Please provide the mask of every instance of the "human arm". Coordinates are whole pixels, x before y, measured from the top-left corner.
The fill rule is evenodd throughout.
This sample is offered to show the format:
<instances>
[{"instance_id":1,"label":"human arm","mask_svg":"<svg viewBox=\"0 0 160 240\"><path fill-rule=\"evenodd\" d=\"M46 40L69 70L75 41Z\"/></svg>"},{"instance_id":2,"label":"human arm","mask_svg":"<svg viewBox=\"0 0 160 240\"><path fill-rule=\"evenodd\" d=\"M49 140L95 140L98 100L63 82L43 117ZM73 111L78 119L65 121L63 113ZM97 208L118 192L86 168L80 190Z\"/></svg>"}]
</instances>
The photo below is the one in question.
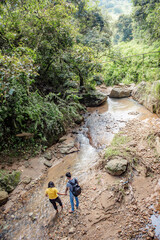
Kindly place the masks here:
<instances>
[{"instance_id":1,"label":"human arm","mask_svg":"<svg viewBox=\"0 0 160 240\"><path fill-rule=\"evenodd\" d=\"M61 193L57 192L58 195L67 195L65 193Z\"/></svg>"},{"instance_id":2,"label":"human arm","mask_svg":"<svg viewBox=\"0 0 160 240\"><path fill-rule=\"evenodd\" d=\"M67 195L68 187L66 187L65 191L65 195Z\"/></svg>"}]
</instances>

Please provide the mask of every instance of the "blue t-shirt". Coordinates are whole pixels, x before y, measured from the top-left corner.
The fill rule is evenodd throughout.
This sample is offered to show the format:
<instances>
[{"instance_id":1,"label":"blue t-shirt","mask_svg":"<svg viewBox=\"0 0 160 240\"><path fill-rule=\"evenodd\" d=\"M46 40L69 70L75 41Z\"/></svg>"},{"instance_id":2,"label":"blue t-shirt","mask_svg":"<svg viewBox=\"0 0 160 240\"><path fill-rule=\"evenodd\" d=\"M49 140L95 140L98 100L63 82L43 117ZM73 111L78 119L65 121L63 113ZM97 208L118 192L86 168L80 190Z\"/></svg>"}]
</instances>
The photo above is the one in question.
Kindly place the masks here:
<instances>
[{"instance_id":1,"label":"blue t-shirt","mask_svg":"<svg viewBox=\"0 0 160 240\"><path fill-rule=\"evenodd\" d=\"M67 186L71 192L73 191L73 187L70 183L70 182L74 184L77 183L77 179L76 178L72 178L74 179L69 180L67 184Z\"/></svg>"}]
</instances>

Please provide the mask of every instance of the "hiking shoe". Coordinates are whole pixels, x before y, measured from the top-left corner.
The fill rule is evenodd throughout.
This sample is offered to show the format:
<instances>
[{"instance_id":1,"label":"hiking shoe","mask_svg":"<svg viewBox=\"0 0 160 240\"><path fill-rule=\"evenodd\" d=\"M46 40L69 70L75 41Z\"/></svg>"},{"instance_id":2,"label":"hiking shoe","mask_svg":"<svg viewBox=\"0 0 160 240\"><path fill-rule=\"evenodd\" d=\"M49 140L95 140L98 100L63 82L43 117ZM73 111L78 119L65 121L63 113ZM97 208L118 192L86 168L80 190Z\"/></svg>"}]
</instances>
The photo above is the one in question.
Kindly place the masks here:
<instances>
[{"instance_id":1,"label":"hiking shoe","mask_svg":"<svg viewBox=\"0 0 160 240\"><path fill-rule=\"evenodd\" d=\"M74 213L74 211L70 210L69 213Z\"/></svg>"}]
</instances>

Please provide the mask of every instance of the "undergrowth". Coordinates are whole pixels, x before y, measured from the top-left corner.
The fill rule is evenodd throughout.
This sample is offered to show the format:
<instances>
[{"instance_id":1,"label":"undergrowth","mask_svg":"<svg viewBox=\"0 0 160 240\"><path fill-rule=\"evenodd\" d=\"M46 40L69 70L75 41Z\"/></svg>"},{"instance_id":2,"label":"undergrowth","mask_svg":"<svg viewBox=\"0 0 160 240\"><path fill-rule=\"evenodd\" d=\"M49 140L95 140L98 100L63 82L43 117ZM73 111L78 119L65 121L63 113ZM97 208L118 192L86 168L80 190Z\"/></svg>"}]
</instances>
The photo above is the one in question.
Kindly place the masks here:
<instances>
[{"instance_id":1,"label":"undergrowth","mask_svg":"<svg viewBox=\"0 0 160 240\"><path fill-rule=\"evenodd\" d=\"M160 73L159 69L160 59L160 48L159 43L156 42L150 46L143 43L137 42L133 40L127 43L122 42L115 46L105 60L106 60L104 76L104 81L107 86L117 84L121 82L125 84L136 83L143 81L147 81L151 82L156 81L160 79ZM146 55L140 55L145 54Z\"/></svg>"}]
</instances>

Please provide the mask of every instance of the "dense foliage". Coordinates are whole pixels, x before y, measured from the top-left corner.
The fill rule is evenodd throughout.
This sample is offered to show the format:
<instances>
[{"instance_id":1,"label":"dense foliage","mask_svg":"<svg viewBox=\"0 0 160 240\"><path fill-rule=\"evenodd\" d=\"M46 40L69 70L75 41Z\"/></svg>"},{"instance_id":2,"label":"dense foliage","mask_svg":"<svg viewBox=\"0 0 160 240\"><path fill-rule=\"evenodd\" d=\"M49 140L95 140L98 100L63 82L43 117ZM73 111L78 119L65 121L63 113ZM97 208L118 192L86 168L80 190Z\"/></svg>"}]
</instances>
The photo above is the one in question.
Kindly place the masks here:
<instances>
[{"instance_id":1,"label":"dense foliage","mask_svg":"<svg viewBox=\"0 0 160 240\"><path fill-rule=\"evenodd\" d=\"M127 43L120 43L114 47L112 52L111 52L109 57L107 57L106 61L107 59L105 70L105 75L104 80L107 85L113 85L122 82L126 84L133 83L138 83L142 81L156 81L160 79L160 70L159 72L160 64L160 47L159 43L156 42L149 47L148 44L140 43L138 43L134 40L133 40Z\"/></svg>"},{"instance_id":2,"label":"dense foliage","mask_svg":"<svg viewBox=\"0 0 160 240\"><path fill-rule=\"evenodd\" d=\"M129 41L133 39L133 35L132 18L130 16L126 15L120 15L120 16L116 22L115 24L116 32L114 38L114 42L117 43L122 41L125 42Z\"/></svg>"},{"instance_id":3,"label":"dense foliage","mask_svg":"<svg viewBox=\"0 0 160 240\"><path fill-rule=\"evenodd\" d=\"M154 40L158 40L160 36L160 4L159 0L132 0L133 2L134 7L133 14L135 29L135 34L140 37L144 36L145 34L145 38Z\"/></svg>"},{"instance_id":4,"label":"dense foliage","mask_svg":"<svg viewBox=\"0 0 160 240\"><path fill-rule=\"evenodd\" d=\"M137 83L141 81L150 81L152 82L160 79L159 66L160 68L160 43L159 39L160 27L160 20L159 16L160 6L159 0L133 0L133 11L131 15L121 15L114 25L115 27L114 32L114 43L118 44L115 45L105 59L106 63L105 70L105 74L104 78L107 85L117 84L121 82L126 83Z\"/></svg>"},{"instance_id":5,"label":"dense foliage","mask_svg":"<svg viewBox=\"0 0 160 240\"><path fill-rule=\"evenodd\" d=\"M53 143L62 135L68 122L78 121L80 118L79 112L82 108L78 100L78 96L79 86L87 85L87 82L92 80L94 74L100 71L102 66L98 58L102 50L105 51L110 44L110 37L111 33L109 29L107 19L104 19L100 11L97 7L89 7L88 1L84 0L77 1L75 0L58 0L54 1L46 0L32 0L28 1L14 0L5 0L0 2L0 107L0 140L1 150L12 147L24 146L24 142L29 142L34 143L34 139L39 139L41 143ZM30 138L15 136L24 132L30 133ZM94 42L92 37L94 35Z\"/></svg>"}]
</instances>

